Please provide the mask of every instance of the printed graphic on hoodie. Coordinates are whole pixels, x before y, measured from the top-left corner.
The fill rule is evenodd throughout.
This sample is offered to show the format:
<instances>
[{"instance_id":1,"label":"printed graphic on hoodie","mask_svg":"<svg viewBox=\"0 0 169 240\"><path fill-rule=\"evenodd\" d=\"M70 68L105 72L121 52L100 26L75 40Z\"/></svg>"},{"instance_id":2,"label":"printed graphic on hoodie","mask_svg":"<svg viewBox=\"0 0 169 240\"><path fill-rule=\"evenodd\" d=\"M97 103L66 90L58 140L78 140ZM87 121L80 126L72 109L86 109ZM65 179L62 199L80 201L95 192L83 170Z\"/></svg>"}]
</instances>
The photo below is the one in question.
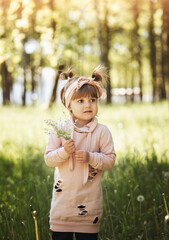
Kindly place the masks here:
<instances>
[{"instance_id":1,"label":"printed graphic on hoodie","mask_svg":"<svg viewBox=\"0 0 169 240\"><path fill-rule=\"evenodd\" d=\"M88 180L92 182L95 176L97 175L98 171L98 170L94 168L89 165L89 173Z\"/></svg>"},{"instance_id":2,"label":"printed graphic on hoodie","mask_svg":"<svg viewBox=\"0 0 169 240\"><path fill-rule=\"evenodd\" d=\"M76 208L78 208L80 212L79 211L78 215L82 216L86 215L88 211L86 210L86 206L84 205L80 205Z\"/></svg>"},{"instance_id":3,"label":"printed graphic on hoodie","mask_svg":"<svg viewBox=\"0 0 169 240\"><path fill-rule=\"evenodd\" d=\"M54 187L56 190L56 192L62 192L62 189L60 188L63 182L63 180L59 179L58 180L55 185Z\"/></svg>"}]
</instances>

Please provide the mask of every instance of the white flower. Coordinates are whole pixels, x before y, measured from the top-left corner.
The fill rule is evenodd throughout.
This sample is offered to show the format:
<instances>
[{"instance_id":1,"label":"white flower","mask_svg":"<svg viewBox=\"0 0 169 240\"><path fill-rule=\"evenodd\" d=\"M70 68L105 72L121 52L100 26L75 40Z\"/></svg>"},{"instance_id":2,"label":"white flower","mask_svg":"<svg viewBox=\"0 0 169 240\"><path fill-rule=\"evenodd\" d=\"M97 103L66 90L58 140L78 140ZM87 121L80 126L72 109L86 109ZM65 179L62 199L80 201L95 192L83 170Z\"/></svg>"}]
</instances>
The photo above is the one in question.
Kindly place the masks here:
<instances>
[{"instance_id":1,"label":"white flower","mask_svg":"<svg viewBox=\"0 0 169 240\"><path fill-rule=\"evenodd\" d=\"M165 229L168 233L169 231L169 215L168 213L165 217L164 222L165 225Z\"/></svg>"},{"instance_id":2,"label":"white flower","mask_svg":"<svg viewBox=\"0 0 169 240\"><path fill-rule=\"evenodd\" d=\"M164 178L169 179L169 172L167 171L168 172L163 172L163 174Z\"/></svg>"},{"instance_id":3,"label":"white flower","mask_svg":"<svg viewBox=\"0 0 169 240\"><path fill-rule=\"evenodd\" d=\"M137 197L137 201L139 202L143 202L145 198L143 197L145 196L139 195Z\"/></svg>"},{"instance_id":4,"label":"white flower","mask_svg":"<svg viewBox=\"0 0 169 240\"><path fill-rule=\"evenodd\" d=\"M71 138L71 136L73 129L73 125L71 121L71 119L69 119L62 121L60 120L57 122L49 120L44 121L47 123L47 124L49 128L47 129L45 129L47 134L50 134L54 131L52 130L56 131L58 137L62 137L67 140Z\"/></svg>"},{"instance_id":5,"label":"white flower","mask_svg":"<svg viewBox=\"0 0 169 240\"><path fill-rule=\"evenodd\" d=\"M165 218L165 222L169 222L169 215L166 215Z\"/></svg>"}]
</instances>

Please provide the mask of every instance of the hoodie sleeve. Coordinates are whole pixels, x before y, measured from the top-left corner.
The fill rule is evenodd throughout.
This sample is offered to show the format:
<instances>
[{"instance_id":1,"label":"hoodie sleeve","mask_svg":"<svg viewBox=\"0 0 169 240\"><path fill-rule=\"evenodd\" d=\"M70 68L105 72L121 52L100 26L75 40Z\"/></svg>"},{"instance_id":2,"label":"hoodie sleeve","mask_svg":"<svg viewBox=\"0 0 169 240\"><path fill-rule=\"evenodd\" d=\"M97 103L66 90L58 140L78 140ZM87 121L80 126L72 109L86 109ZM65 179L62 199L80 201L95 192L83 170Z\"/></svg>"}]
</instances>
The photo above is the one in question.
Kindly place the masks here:
<instances>
[{"instance_id":1,"label":"hoodie sleeve","mask_svg":"<svg viewBox=\"0 0 169 240\"><path fill-rule=\"evenodd\" d=\"M62 145L61 138L58 138L56 134L55 133L51 133L48 140L46 150L44 155L44 159L47 166L51 167L55 167L59 166L69 158L69 154L65 151L63 146Z\"/></svg>"},{"instance_id":2,"label":"hoodie sleeve","mask_svg":"<svg viewBox=\"0 0 169 240\"><path fill-rule=\"evenodd\" d=\"M111 133L107 127L103 125L99 138L100 138L100 152L90 152L89 155L89 163L93 168L101 170L106 170L110 169L114 166L116 157L116 154L114 149L114 145Z\"/></svg>"}]
</instances>

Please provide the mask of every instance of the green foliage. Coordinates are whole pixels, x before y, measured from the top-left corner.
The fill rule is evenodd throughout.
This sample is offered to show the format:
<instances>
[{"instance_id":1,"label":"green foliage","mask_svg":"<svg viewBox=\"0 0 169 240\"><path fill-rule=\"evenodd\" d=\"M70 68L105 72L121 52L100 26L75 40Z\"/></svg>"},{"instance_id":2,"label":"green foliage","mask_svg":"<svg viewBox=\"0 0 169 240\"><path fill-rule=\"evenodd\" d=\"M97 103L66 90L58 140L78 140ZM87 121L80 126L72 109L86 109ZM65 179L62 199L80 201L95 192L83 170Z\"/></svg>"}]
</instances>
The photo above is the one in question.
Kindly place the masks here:
<instances>
[{"instance_id":1,"label":"green foliage","mask_svg":"<svg viewBox=\"0 0 169 240\"><path fill-rule=\"evenodd\" d=\"M163 156L163 160L159 161L156 153L153 148L151 155L147 156L146 155L144 160L138 152L134 155L131 154L122 158L113 171L105 172L103 180L103 192L105 200L104 203L104 215L102 224L101 237L107 235L111 239L127 239L125 240L134 239L168 239L168 234L164 228L164 219L167 214L165 208L162 196L162 192L168 194L168 189L169 177L165 178L165 173L169 171L169 164L167 161L167 156ZM168 202L168 195L167 200Z\"/></svg>"},{"instance_id":2,"label":"green foliage","mask_svg":"<svg viewBox=\"0 0 169 240\"><path fill-rule=\"evenodd\" d=\"M100 240L113 239L119 240L144 239L148 240L161 239L167 240L169 237L169 229L166 228L165 221L165 217L167 214L162 194L165 193L166 203L168 207L169 197L168 193L169 175L168 149L167 140L169 128L167 101L153 105L149 104L136 104L108 106L100 105L99 121L107 125L111 130L114 139L117 156L117 161L115 167L111 170L104 172L102 180L104 203L104 212L102 222L100 236ZM45 150L46 141L48 137L44 133L44 129L45 125L44 120L49 119L58 120L62 115L62 111L59 105L49 111L39 107L31 108L20 108L18 107L0 108L0 130L1 134L0 147L0 224L0 240L12 240L36 240L34 222L30 209L30 204L33 210L37 210L37 216L39 235L39 240L46 240L50 238L48 218L52 193L53 175L54 169L46 166L43 159L43 155Z\"/></svg>"}]
</instances>

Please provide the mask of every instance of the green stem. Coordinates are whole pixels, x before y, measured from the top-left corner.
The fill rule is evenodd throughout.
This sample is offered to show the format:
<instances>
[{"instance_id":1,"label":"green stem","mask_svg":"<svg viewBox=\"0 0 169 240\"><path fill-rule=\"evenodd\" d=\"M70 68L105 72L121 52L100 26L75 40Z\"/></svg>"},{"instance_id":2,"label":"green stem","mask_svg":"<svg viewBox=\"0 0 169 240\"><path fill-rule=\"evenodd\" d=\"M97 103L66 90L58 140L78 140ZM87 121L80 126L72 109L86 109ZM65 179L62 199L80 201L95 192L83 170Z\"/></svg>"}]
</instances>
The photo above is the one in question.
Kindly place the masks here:
<instances>
[{"instance_id":1,"label":"green stem","mask_svg":"<svg viewBox=\"0 0 169 240\"><path fill-rule=\"evenodd\" d=\"M36 236L36 240L39 240L38 234L38 230L37 219L35 218L34 220L35 224L35 228Z\"/></svg>"},{"instance_id":2,"label":"green stem","mask_svg":"<svg viewBox=\"0 0 169 240\"><path fill-rule=\"evenodd\" d=\"M116 238L115 237L114 226L111 214L110 216L110 221L113 234L113 239L115 240ZM106 188L106 194L108 209L110 215L111 211L110 207L108 194L107 189L107 185Z\"/></svg>"},{"instance_id":3,"label":"green stem","mask_svg":"<svg viewBox=\"0 0 169 240\"><path fill-rule=\"evenodd\" d=\"M146 240L148 240L148 237L146 225L145 227L144 225L146 237Z\"/></svg>"},{"instance_id":4,"label":"green stem","mask_svg":"<svg viewBox=\"0 0 169 240\"><path fill-rule=\"evenodd\" d=\"M128 203L126 211L126 215L128 215L129 207L131 202L131 198Z\"/></svg>"},{"instance_id":5,"label":"green stem","mask_svg":"<svg viewBox=\"0 0 169 240\"><path fill-rule=\"evenodd\" d=\"M166 209L167 215L169 215L169 213L166 201L164 192L162 195L164 200L165 207Z\"/></svg>"},{"instance_id":6,"label":"green stem","mask_svg":"<svg viewBox=\"0 0 169 240\"><path fill-rule=\"evenodd\" d=\"M159 227L156 214L155 209L155 207L153 207L153 209L155 220L157 231L159 228Z\"/></svg>"},{"instance_id":7,"label":"green stem","mask_svg":"<svg viewBox=\"0 0 169 240\"><path fill-rule=\"evenodd\" d=\"M39 240L38 234L38 230L37 217L37 212L36 211L32 211L32 216L34 220L35 226L36 240Z\"/></svg>"}]
</instances>

